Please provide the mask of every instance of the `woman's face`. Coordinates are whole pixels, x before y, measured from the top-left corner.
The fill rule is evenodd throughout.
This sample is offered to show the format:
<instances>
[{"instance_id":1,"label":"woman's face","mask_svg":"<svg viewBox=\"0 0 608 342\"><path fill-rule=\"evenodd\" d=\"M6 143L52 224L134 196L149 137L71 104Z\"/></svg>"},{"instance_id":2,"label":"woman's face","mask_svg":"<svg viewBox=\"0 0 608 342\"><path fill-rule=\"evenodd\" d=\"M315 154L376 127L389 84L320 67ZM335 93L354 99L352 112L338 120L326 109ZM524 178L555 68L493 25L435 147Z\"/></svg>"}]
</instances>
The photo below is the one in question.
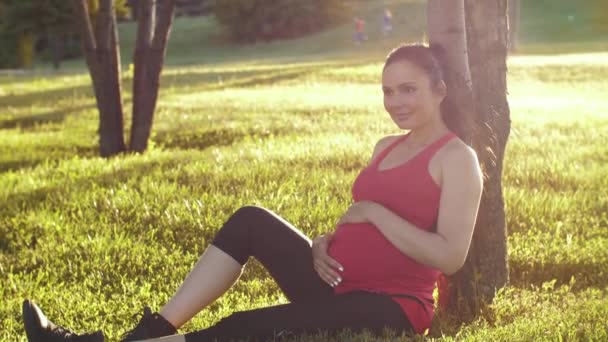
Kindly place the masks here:
<instances>
[{"instance_id":1,"label":"woman's face","mask_svg":"<svg viewBox=\"0 0 608 342\"><path fill-rule=\"evenodd\" d=\"M408 61L393 61L384 70L382 77L382 87L384 95L384 105L386 110L390 115L393 121L402 129L414 129L425 125L436 120L440 120L440 104L445 96L445 85L441 82L440 86L433 86L429 78L423 69Z\"/></svg>"}]
</instances>

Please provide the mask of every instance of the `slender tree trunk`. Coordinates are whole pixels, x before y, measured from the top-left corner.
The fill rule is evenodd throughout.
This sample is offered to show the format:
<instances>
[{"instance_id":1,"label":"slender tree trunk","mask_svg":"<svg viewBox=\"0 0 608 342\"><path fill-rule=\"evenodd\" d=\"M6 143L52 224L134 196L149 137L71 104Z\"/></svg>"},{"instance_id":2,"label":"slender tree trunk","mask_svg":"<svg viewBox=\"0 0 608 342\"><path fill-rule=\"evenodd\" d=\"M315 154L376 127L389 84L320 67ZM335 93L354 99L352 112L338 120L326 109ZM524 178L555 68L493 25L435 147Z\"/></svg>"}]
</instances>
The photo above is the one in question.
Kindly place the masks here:
<instances>
[{"instance_id":1,"label":"slender tree trunk","mask_svg":"<svg viewBox=\"0 0 608 342\"><path fill-rule=\"evenodd\" d=\"M521 0L508 0L509 37L509 43L508 47L510 52L516 52L518 47L519 41L518 37L519 37L520 16L521 4Z\"/></svg>"},{"instance_id":2,"label":"slender tree trunk","mask_svg":"<svg viewBox=\"0 0 608 342\"><path fill-rule=\"evenodd\" d=\"M59 70L61 65L62 58L65 47L63 40L64 36L63 31L56 27L54 28L47 28L47 38L49 46L51 53L52 62L55 70Z\"/></svg>"},{"instance_id":3,"label":"slender tree trunk","mask_svg":"<svg viewBox=\"0 0 608 342\"><path fill-rule=\"evenodd\" d=\"M463 114L460 119L464 121L457 124L462 127L461 132L456 132L465 141L470 142L470 115L473 111L472 102L473 101L471 79L468 62L467 41L465 26L465 12L463 0L429 0L427 9L428 33L431 47L444 66L444 77L449 90L447 100L453 104Z\"/></svg>"},{"instance_id":4,"label":"slender tree trunk","mask_svg":"<svg viewBox=\"0 0 608 342\"><path fill-rule=\"evenodd\" d=\"M124 142L123 127L123 110L121 93L120 62L117 27L115 13L113 4L113 0L101 0L96 23L98 47L97 51L98 59L104 71L103 76L104 82L103 89L107 96L105 97L108 107L105 115L100 116L100 144L102 156L108 156L125 151L126 147Z\"/></svg>"},{"instance_id":5,"label":"slender tree trunk","mask_svg":"<svg viewBox=\"0 0 608 342\"><path fill-rule=\"evenodd\" d=\"M120 71L120 61L116 20L112 0L101 0L94 32L90 19L87 0L74 0L79 25L83 39L85 57L93 84L97 105L100 115L99 134L100 140L100 155L106 157L111 156L125 151L126 147L123 134L123 111L121 94Z\"/></svg>"},{"instance_id":6,"label":"slender tree trunk","mask_svg":"<svg viewBox=\"0 0 608 342\"><path fill-rule=\"evenodd\" d=\"M106 111L105 107L104 95L101 78L102 71L98 62L96 54L97 45L90 20L90 18L87 0L74 0L74 6L76 13L76 18L78 22L78 27L80 28L85 59L93 85L96 102L100 116Z\"/></svg>"},{"instance_id":7,"label":"slender tree trunk","mask_svg":"<svg viewBox=\"0 0 608 342\"><path fill-rule=\"evenodd\" d=\"M143 152L147 148L148 140L150 136L158 94L161 73L169 35L173 20L175 9L175 0L158 1L158 16L153 0L140 1L138 9L139 20L135 56L135 70L133 88L133 122L131 131L130 150L137 152ZM154 20L158 17L158 23L154 26Z\"/></svg>"},{"instance_id":8,"label":"slender tree trunk","mask_svg":"<svg viewBox=\"0 0 608 342\"><path fill-rule=\"evenodd\" d=\"M504 154L508 136L510 131L510 116L506 93L506 64L508 36L507 0L490 0L481 2L473 0L465 0L469 61L473 85L475 111L474 109L477 133L473 136L479 159L485 172L484 190L473 238L465 266L450 279L454 291L449 310L460 315L477 314L485 304L492 301L497 290L508 283L508 267L506 239L506 226L501 179Z\"/></svg>"},{"instance_id":9,"label":"slender tree trunk","mask_svg":"<svg viewBox=\"0 0 608 342\"><path fill-rule=\"evenodd\" d=\"M32 68L35 50L34 48L35 42L35 36L33 32L23 32L19 34L17 39L18 43L18 63L20 68L28 69Z\"/></svg>"},{"instance_id":10,"label":"slender tree trunk","mask_svg":"<svg viewBox=\"0 0 608 342\"><path fill-rule=\"evenodd\" d=\"M150 49L153 37L156 13L155 6L155 0L140 0L137 5L138 21L136 43L134 56L133 100L132 114L133 118L131 130L130 149L133 150L134 145L141 144L142 139L146 145L148 137L145 134L146 129L142 126L146 124L143 112L145 102L150 100L146 93L147 88L146 83L149 82L148 52Z\"/></svg>"}]
</instances>

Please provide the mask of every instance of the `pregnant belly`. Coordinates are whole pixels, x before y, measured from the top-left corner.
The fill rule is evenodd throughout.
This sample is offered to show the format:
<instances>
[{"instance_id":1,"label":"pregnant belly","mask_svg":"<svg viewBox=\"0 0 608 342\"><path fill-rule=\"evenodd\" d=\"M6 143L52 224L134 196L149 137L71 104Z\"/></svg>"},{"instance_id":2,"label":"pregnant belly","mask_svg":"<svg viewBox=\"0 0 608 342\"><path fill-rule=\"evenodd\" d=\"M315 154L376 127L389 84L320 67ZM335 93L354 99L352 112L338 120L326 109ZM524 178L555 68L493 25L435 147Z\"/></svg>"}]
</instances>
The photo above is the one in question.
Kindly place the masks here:
<instances>
[{"instance_id":1,"label":"pregnant belly","mask_svg":"<svg viewBox=\"0 0 608 342\"><path fill-rule=\"evenodd\" d=\"M398 278L403 276L412 260L403 254L387 240L375 226L367 223L358 223L354 224L344 224L337 228L327 253L344 267L342 274L343 281L342 285L368 284Z\"/></svg>"}]
</instances>

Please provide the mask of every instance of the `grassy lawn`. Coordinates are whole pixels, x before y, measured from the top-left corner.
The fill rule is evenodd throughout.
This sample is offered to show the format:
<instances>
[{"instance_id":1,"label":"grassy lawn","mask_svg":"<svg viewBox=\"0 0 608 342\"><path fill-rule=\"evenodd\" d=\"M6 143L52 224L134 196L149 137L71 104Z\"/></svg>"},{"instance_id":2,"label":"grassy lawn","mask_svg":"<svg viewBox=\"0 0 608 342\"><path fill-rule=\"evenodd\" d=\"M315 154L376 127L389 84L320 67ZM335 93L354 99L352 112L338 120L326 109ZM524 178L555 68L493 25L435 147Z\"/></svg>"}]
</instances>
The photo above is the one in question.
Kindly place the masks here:
<instances>
[{"instance_id":1,"label":"grassy lawn","mask_svg":"<svg viewBox=\"0 0 608 342\"><path fill-rule=\"evenodd\" d=\"M333 229L336 221L349 204L351 183L370 156L375 142L384 135L399 133L383 109L379 79L383 56L400 40L419 40L424 34L424 4L420 1L358 1L355 10L366 19L370 40L358 48L352 44L351 24L293 41L237 46L224 42L212 18L181 18L176 21L165 67L150 151L142 155L124 155L107 160L97 157L97 115L89 79L82 60L66 62L62 71L54 72L44 63L25 75L5 74L0 76L0 328L0 341L25 341L20 314L22 298L35 298L54 320L80 332L102 328L111 341L135 323L131 316L147 304L158 310L176 289L222 223L241 205L256 204L271 208L311 236ZM574 21L594 15L592 9L557 1L552 11L537 5L524 6L522 17L522 52L509 58L509 98L513 128L507 149L504 173L511 283L479 319L461 326L439 316L428 338L443 341L567 341L608 340L608 142L608 42L605 28L581 27L560 35L565 27L558 19L575 10ZM205 327L233 312L287 301L267 274L256 262L249 264L241 280L229 292L179 331L186 332ZM391 6L401 37L380 38L379 27L383 2ZM134 31L133 24L121 24L124 70L128 70ZM124 71L125 107L130 108L130 74ZM369 335L343 335L348 340L367 340Z\"/></svg>"}]
</instances>

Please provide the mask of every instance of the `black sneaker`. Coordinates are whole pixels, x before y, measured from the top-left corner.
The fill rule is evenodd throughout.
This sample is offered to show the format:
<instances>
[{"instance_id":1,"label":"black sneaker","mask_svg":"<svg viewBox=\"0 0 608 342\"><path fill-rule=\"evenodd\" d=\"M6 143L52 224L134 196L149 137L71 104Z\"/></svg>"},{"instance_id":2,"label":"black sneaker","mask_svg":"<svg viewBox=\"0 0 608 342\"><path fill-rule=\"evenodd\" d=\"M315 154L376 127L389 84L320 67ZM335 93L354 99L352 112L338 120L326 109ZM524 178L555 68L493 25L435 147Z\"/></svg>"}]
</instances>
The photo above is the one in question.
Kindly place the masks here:
<instances>
[{"instance_id":1,"label":"black sneaker","mask_svg":"<svg viewBox=\"0 0 608 342\"><path fill-rule=\"evenodd\" d=\"M149 307L145 307L139 322L134 329L125 333L122 338L122 342L134 341L167 336L176 334L177 329L161 315L157 313L153 313Z\"/></svg>"},{"instance_id":2,"label":"black sneaker","mask_svg":"<svg viewBox=\"0 0 608 342\"><path fill-rule=\"evenodd\" d=\"M93 333L80 335L74 333L62 327L56 325L45 317L45 316L37 305L31 301L26 299L23 303L22 309L26 334L29 342L104 342L103 332L99 331Z\"/></svg>"}]
</instances>

